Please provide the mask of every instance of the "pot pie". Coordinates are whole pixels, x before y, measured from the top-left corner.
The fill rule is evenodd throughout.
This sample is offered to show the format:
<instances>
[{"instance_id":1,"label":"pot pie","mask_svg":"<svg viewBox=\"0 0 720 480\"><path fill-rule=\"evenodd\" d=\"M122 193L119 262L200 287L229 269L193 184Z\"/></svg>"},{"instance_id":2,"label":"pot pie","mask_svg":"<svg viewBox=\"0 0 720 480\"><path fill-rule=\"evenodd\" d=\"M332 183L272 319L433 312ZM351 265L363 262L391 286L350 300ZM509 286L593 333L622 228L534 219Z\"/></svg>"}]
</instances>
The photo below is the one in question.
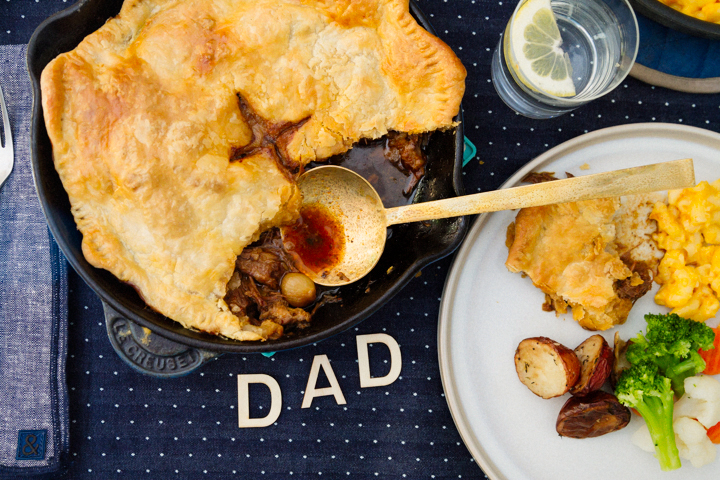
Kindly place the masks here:
<instances>
[{"instance_id":1,"label":"pot pie","mask_svg":"<svg viewBox=\"0 0 720 480\"><path fill-rule=\"evenodd\" d=\"M586 330L605 330L625 322L634 303L651 289L653 273L662 254L651 237L657 230L656 223L648 219L654 203L662 198L655 194L613 198L605 198L521 209L508 229L506 243L508 247L506 266L510 272L526 274L545 295L543 310L566 313L570 307L574 319Z\"/></svg>"},{"instance_id":2,"label":"pot pie","mask_svg":"<svg viewBox=\"0 0 720 480\"><path fill-rule=\"evenodd\" d=\"M297 220L301 198L294 180L306 164L345 152L362 139L377 139L393 131L413 135L454 127L464 89L465 69L449 47L420 27L409 13L407 0L126 0L119 14L82 41L77 48L52 60L41 74L42 103L57 172L69 197L75 221L83 236L82 247L86 260L134 286L149 306L186 327L239 340L264 340L282 335L282 325L271 318L261 321L228 306L228 284L241 285L235 266L263 256L254 250L241 258L243 250L273 228ZM276 240L264 238L260 244L272 244Z\"/></svg>"}]
</instances>

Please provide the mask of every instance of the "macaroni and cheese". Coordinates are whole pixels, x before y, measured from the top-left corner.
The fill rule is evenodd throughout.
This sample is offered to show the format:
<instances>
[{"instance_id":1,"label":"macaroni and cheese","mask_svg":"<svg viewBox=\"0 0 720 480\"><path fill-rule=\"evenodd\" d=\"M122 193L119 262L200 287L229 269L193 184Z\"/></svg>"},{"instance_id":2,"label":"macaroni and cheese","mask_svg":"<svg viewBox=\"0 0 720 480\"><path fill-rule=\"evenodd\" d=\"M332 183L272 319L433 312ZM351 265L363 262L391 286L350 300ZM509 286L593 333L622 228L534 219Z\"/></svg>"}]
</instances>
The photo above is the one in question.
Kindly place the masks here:
<instances>
[{"instance_id":1,"label":"macaroni and cheese","mask_svg":"<svg viewBox=\"0 0 720 480\"><path fill-rule=\"evenodd\" d=\"M715 23L720 23L720 0L659 0L664 4L682 13L704 21Z\"/></svg>"},{"instance_id":2,"label":"macaroni and cheese","mask_svg":"<svg viewBox=\"0 0 720 480\"><path fill-rule=\"evenodd\" d=\"M704 321L714 317L720 307L720 211L720 179L711 184L705 181L699 183L696 187L668 192L668 205L661 203L656 204L650 217L658 222L658 232L654 237L659 247L666 252L659 265L656 280L661 286L655 297L656 303L672 308L672 313L698 321Z\"/></svg>"}]
</instances>

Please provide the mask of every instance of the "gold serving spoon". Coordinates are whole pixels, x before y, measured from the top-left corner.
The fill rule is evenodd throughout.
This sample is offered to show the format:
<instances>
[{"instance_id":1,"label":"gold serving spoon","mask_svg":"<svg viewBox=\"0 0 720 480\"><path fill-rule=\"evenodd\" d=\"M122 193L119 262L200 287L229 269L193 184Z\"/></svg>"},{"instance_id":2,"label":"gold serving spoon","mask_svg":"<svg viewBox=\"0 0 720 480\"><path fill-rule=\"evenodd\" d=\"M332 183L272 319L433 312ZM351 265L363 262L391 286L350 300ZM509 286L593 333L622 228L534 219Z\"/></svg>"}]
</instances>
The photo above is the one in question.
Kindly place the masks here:
<instances>
[{"instance_id":1,"label":"gold serving spoon","mask_svg":"<svg viewBox=\"0 0 720 480\"><path fill-rule=\"evenodd\" d=\"M324 166L311 169L299 177L298 184L303 196L302 213L312 210L325 212L326 221L314 226L325 233L307 241L307 246L320 247L325 264L318 268L308 267L311 263L296 234L292 239L287 226L282 229L286 247L300 261L298 267L317 284L331 286L345 285L364 277L377 263L385 247L388 225L447 218L459 216L607 197L612 197L691 187L695 185L694 171L692 159L679 160L493 191L385 209L374 188L361 176L346 168L335 166ZM329 248L327 241L336 241L335 247Z\"/></svg>"}]
</instances>

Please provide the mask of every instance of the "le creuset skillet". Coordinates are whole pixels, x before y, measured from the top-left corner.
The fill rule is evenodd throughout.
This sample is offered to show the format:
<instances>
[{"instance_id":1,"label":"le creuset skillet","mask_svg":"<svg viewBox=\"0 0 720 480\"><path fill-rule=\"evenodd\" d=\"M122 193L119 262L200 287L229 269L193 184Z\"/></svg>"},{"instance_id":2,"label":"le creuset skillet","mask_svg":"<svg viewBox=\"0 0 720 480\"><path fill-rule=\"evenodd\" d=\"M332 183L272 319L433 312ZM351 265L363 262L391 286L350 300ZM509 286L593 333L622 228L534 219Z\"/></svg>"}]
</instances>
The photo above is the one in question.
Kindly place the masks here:
<instances>
[{"instance_id":1,"label":"le creuset skillet","mask_svg":"<svg viewBox=\"0 0 720 480\"><path fill-rule=\"evenodd\" d=\"M453 252L459 245L467 231L468 219L459 218L394 226L390 229L386 250L378 264L368 276L356 283L339 288L337 293L342 299L341 303L327 304L317 311L309 327L267 342L241 342L187 329L148 307L132 287L120 281L107 271L93 267L85 259L81 250L82 237L71 214L69 200L53 165L52 150L43 119L39 79L44 67L59 54L73 49L83 38L97 29L119 12L123 0L81 0L73 6L49 18L38 27L28 45L27 64L33 87L33 100L31 142L33 174L38 195L51 232L71 266L102 299L108 320L121 321L114 326L108 324L109 337L122 340L122 329L131 327L142 336L142 326L165 338L185 346L213 352L233 352L238 353L271 352L298 347L319 341L347 329L371 315L403 288L419 270L428 264ZM461 123L455 130L432 133L426 149L428 160L426 174L418 186L413 201L418 202L462 195L463 128ZM142 368L159 361L121 343L120 349L132 357L133 366ZM432 32L432 28L418 7L411 2L411 12L423 27ZM189 363L194 358L176 359L172 363Z\"/></svg>"}]
</instances>

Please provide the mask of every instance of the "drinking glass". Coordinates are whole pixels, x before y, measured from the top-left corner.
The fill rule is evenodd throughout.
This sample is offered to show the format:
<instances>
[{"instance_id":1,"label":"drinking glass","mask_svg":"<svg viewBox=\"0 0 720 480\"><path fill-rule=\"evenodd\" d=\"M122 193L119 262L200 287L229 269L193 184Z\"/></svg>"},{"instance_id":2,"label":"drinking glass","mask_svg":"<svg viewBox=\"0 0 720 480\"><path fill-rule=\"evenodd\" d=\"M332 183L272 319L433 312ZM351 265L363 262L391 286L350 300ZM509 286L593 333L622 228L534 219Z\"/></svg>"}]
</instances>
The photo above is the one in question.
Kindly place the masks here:
<instances>
[{"instance_id":1,"label":"drinking glass","mask_svg":"<svg viewBox=\"0 0 720 480\"><path fill-rule=\"evenodd\" d=\"M575 95L562 96L547 92L528 81L519 69L513 53L513 37L510 33L519 11L529 2L543 3L543 0L521 0L513 13L494 53L492 61L492 80L498 94L507 105L518 113L531 118L542 119L553 118L568 112L611 91L626 77L635 61L638 49L638 27L635 15L627 0L551 0L550 5L562 39L560 47L571 65L571 76L575 89Z\"/></svg>"}]
</instances>

